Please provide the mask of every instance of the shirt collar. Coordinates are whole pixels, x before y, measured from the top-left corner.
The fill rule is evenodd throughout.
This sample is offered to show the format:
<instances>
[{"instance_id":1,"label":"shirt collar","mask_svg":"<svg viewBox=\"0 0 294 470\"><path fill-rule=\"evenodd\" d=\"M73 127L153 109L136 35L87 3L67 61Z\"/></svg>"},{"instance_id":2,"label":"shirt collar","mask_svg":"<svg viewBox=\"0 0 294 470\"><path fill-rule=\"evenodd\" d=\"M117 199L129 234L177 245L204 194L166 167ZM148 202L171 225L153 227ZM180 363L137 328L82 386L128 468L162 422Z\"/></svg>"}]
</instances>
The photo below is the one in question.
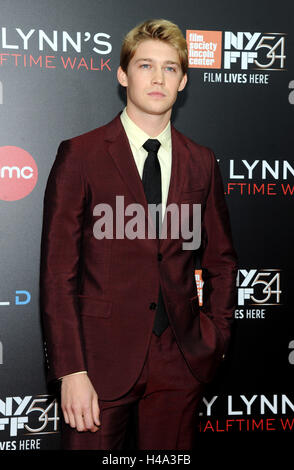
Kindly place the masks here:
<instances>
[{"instance_id":1,"label":"shirt collar","mask_svg":"<svg viewBox=\"0 0 294 470\"><path fill-rule=\"evenodd\" d=\"M166 151L170 151L171 147L171 126L169 121L166 127L159 135L155 137L151 137L147 134L131 120L127 113L127 108L126 106L120 116L120 118L128 138L130 142L134 145L137 150L139 150L147 140L151 138L159 140L162 146Z\"/></svg>"}]
</instances>

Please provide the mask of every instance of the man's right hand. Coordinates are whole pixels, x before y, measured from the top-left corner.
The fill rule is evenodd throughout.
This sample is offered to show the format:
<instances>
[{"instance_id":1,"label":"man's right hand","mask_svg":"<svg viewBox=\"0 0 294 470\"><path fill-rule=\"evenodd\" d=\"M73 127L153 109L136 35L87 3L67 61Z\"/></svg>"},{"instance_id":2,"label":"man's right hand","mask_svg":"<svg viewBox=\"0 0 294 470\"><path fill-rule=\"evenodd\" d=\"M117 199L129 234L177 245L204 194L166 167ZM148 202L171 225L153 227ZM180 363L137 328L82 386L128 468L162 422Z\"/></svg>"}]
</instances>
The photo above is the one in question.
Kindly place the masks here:
<instances>
[{"instance_id":1,"label":"man's right hand","mask_svg":"<svg viewBox=\"0 0 294 470\"><path fill-rule=\"evenodd\" d=\"M61 406L63 413L65 422L78 431L87 431L96 432L101 424L99 418L100 412L98 402L98 396L87 374L80 374L76 375L70 375L62 377L61 394Z\"/></svg>"}]
</instances>

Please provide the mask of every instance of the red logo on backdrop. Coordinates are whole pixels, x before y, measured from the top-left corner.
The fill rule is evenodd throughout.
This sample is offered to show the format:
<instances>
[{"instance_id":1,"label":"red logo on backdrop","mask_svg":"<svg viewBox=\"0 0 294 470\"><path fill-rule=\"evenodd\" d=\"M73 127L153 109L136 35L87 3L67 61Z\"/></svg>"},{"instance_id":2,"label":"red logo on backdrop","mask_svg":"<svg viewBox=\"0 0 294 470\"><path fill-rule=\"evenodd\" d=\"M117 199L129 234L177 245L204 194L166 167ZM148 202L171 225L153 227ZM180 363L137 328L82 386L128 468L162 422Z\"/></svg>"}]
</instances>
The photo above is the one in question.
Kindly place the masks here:
<instances>
[{"instance_id":1,"label":"red logo on backdrop","mask_svg":"<svg viewBox=\"0 0 294 470\"><path fill-rule=\"evenodd\" d=\"M29 153L20 147L12 146L4 146L0 148L0 200L13 201L21 199L25 197L32 192L37 182L38 176L38 169L34 159Z\"/></svg>"}]
</instances>

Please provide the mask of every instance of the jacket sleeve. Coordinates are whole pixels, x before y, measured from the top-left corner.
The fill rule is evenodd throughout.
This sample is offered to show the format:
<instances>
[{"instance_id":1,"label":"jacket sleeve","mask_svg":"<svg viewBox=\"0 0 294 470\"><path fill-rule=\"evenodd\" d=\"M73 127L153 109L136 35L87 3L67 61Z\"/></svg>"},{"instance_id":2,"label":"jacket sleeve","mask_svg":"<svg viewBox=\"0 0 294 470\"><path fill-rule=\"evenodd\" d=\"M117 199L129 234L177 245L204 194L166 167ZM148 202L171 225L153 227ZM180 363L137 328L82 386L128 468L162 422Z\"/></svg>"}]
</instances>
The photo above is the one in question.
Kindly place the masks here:
<instances>
[{"instance_id":1,"label":"jacket sleeve","mask_svg":"<svg viewBox=\"0 0 294 470\"><path fill-rule=\"evenodd\" d=\"M77 295L80 249L82 237L82 230L85 201L85 190L79 155L72 147L72 142L68 140L61 143L58 149L57 155L49 175L44 195L43 222L41 242L40 277L40 303L46 354L48 381L79 371L86 370L81 331Z\"/></svg>"},{"instance_id":2,"label":"jacket sleeve","mask_svg":"<svg viewBox=\"0 0 294 470\"><path fill-rule=\"evenodd\" d=\"M211 174L210 186L207 199L202 222L202 242L201 257L202 277L204 282L203 289L203 303L201 311L212 319L219 333L223 348L224 354L227 349L231 331L231 326L237 299L236 290L237 262L237 256L234 249L228 210L225 199L223 184L220 171L219 166L213 152L209 150Z\"/></svg>"}]
</instances>

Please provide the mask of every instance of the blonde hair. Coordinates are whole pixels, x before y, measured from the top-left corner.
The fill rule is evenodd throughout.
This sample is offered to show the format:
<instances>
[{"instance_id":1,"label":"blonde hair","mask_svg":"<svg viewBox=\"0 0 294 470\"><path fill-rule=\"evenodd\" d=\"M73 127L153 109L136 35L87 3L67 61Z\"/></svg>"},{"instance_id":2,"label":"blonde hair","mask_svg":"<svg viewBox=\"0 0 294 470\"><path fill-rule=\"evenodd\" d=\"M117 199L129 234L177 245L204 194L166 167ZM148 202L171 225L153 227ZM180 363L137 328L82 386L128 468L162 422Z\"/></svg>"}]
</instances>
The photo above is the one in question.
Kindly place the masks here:
<instances>
[{"instance_id":1,"label":"blonde hair","mask_svg":"<svg viewBox=\"0 0 294 470\"><path fill-rule=\"evenodd\" d=\"M172 46L176 49L178 53L183 74L187 73L188 65L188 53L186 41L181 31L177 25L165 19L153 19L144 21L128 32L123 41L120 56L120 65L124 72L126 72L130 61L134 55L139 44L144 40L155 39L163 41Z\"/></svg>"}]
</instances>

